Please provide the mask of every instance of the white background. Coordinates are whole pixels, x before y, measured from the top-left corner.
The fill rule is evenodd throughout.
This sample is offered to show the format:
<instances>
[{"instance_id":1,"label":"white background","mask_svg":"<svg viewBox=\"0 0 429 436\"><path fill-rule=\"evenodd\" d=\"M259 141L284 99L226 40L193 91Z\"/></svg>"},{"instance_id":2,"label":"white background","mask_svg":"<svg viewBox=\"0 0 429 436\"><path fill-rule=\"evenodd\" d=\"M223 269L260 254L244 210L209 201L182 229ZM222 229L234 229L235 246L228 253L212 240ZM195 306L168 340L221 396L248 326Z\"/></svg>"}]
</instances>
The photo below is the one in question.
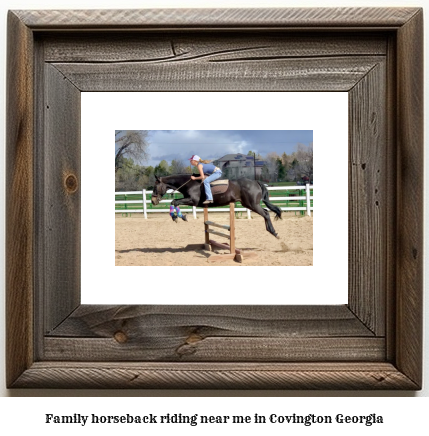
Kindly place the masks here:
<instances>
[{"instance_id":1,"label":"white background","mask_svg":"<svg viewBox=\"0 0 429 436\"><path fill-rule=\"evenodd\" d=\"M348 92L316 93L297 92L293 93L203 93L98 93L82 93L82 304L346 304L348 288L347 275L348 259ZM190 266L114 266L115 218L113 211L114 174L113 167L113 138L115 129L156 130L313 130L314 151L316 212L314 220L314 266L262 266L256 267L202 266L192 272L193 276L213 278L204 282L204 292L191 280L182 279L191 276ZM275 241L261 222L261 232ZM175 225L165 213L165 226ZM93 172L94 161L102 171ZM335 192L336 199L323 198ZM201 226L201 243L204 239L204 230ZM332 178L334 172L336 181L334 189ZM180 241L180 226L176 234ZM287 243L287 235L283 235L282 240Z\"/></svg>"},{"instance_id":2,"label":"white background","mask_svg":"<svg viewBox=\"0 0 429 436\"><path fill-rule=\"evenodd\" d=\"M274 411L320 413L326 410L333 415L344 410L351 413L384 413L389 423L381 428L360 426L340 428L341 434L361 435L367 434L394 434L398 432L419 433L427 426L428 395L429 389L426 380L422 392L354 392L346 391L336 392L254 391L116 391L32 390L10 391L6 390L3 376L0 381L0 395L23 397L27 396L64 397L31 399L19 398L2 398L0 402L0 430L11 433L26 430L35 434L78 434L78 428L73 426L47 429L43 422L43 414L53 411L64 414L71 413L95 413L103 408L108 413L144 413L154 407L161 407L174 413L178 404L186 413L225 413L251 413L257 408ZM107 1L81 0L60 2L52 0L5 0L0 6L2 24L0 51L2 66L0 70L2 107L5 108L6 9L63 8L103 8L186 7L214 6L219 7L244 7L349 6L424 6L427 1L367 0L349 0L322 2L318 1L238 0L199 1L195 0L148 0L144 2L135 0ZM263 431L269 430L271 434L319 434L321 427L282 427L274 433L272 428L265 427ZM427 325L428 314L427 303L427 284L425 286L425 376L428 376L429 331ZM102 428L103 434L117 434L121 431L132 432L128 427L116 427ZM74 396L124 396L129 398L114 399L100 398L81 398L70 400ZM4 357L4 323L0 324L0 355ZM0 253L1 266L0 273L1 283L4 283L4 249ZM4 320L4 289L1 285L1 293L3 302L0 306L0 318ZM4 202L1 203L0 226L4 230ZM261 433L261 428L255 425L245 430L249 433ZM214 427L208 434L226 432L225 428ZM0 133L4 139L4 115L0 120ZM428 52L429 44L425 35L425 59L429 59ZM4 375L4 358L0 357L0 373ZM0 174L4 174L4 160L2 155L0 163ZM189 398L145 398L156 397L185 396ZM4 231L0 235L2 248L4 246ZM144 429L137 428L133 433L143 434ZM178 428L189 435L189 427ZM0 179L2 194L4 191L4 180ZM260 397L235 399L234 396ZM413 400L402 397L427 397ZM426 110L424 126L428 126ZM336 434L331 426L328 432ZM230 434L237 429L229 427ZM180 431L174 426L175 434ZM424 164L428 168L427 157ZM86 434L94 434L88 429ZM342 396L355 398L336 398ZM428 95L425 90L425 102Z\"/></svg>"}]
</instances>

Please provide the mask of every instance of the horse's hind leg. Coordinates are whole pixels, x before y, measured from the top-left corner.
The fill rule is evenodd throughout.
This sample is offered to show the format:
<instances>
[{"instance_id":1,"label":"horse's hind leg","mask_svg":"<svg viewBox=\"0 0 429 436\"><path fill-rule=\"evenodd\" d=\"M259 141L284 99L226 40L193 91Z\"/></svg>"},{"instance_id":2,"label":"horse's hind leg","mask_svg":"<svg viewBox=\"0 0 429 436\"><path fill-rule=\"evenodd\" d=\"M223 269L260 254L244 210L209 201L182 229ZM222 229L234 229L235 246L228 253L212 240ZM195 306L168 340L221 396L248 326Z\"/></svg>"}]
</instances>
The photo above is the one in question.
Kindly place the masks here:
<instances>
[{"instance_id":1,"label":"horse's hind leg","mask_svg":"<svg viewBox=\"0 0 429 436\"><path fill-rule=\"evenodd\" d=\"M263 208L262 208L260 204L254 205L247 204L242 200L241 202L243 206L262 216L264 218L267 231L277 238L279 238L273 226L271 221L269 212Z\"/></svg>"}]
</instances>

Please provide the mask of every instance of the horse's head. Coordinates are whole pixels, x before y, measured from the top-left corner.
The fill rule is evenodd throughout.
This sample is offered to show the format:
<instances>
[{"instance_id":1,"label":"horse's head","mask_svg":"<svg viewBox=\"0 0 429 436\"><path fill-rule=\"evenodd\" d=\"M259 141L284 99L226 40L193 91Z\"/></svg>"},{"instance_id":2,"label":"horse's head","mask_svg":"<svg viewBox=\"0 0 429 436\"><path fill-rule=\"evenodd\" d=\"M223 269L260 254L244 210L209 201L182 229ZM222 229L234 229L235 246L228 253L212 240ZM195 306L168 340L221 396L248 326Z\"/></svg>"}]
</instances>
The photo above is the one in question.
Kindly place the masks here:
<instances>
[{"instance_id":1,"label":"horse's head","mask_svg":"<svg viewBox=\"0 0 429 436\"><path fill-rule=\"evenodd\" d=\"M156 176L155 175L156 180L151 199L152 204L154 205L158 205L160 203L161 199L165 194L167 190L168 189L166 184L162 182L162 180Z\"/></svg>"}]
</instances>

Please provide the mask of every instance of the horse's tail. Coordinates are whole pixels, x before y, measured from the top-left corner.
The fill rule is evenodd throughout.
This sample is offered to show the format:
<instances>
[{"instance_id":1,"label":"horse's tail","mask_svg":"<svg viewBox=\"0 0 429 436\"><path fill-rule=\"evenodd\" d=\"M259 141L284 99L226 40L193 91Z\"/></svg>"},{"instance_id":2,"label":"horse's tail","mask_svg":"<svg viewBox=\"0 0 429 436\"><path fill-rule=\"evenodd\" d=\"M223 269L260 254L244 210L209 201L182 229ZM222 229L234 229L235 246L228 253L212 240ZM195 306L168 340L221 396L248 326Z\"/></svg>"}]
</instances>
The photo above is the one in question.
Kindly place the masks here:
<instances>
[{"instance_id":1,"label":"horse's tail","mask_svg":"<svg viewBox=\"0 0 429 436\"><path fill-rule=\"evenodd\" d=\"M269 202L269 194L267 189L266 188L265 184L259 181L256 182L260 185L260 186L262 190L262 199L263 203L267 206L267 208L276 214L275 219L274 217L275 220L282 219L281 214L282 216L282 212L281 209L273 204L273 203Z\"/></svg>"}]
</instances>

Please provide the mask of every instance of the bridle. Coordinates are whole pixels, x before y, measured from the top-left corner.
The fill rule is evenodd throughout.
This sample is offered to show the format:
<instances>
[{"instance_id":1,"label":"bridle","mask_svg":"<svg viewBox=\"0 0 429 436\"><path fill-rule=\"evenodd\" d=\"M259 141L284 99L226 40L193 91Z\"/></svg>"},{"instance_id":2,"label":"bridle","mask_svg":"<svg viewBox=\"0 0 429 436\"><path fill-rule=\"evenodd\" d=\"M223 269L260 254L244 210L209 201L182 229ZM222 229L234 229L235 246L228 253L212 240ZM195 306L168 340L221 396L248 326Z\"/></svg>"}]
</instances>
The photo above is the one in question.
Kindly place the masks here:
<instances>
[{"instance_id":1,"label":"bridle","mask_svg":"<svg viewBox=\"0 0 429 436\"><path fill-rule=\"evenodd\" d=\"M171 193L174 194L176 192L178 192L180 188L187 184L188 182L192 180L191 178L188 180L178 188L177 189L173 187L174 189L175 190ZM161 195L158 192L158 188L157 190L157 194L156 196L152 195L151 197L153 198L156 197L159 202L164 194L165 196L165 193ZM162 182L159 183L163 184L168 187L169 185Z\"/></svg>"}]
</instances>

